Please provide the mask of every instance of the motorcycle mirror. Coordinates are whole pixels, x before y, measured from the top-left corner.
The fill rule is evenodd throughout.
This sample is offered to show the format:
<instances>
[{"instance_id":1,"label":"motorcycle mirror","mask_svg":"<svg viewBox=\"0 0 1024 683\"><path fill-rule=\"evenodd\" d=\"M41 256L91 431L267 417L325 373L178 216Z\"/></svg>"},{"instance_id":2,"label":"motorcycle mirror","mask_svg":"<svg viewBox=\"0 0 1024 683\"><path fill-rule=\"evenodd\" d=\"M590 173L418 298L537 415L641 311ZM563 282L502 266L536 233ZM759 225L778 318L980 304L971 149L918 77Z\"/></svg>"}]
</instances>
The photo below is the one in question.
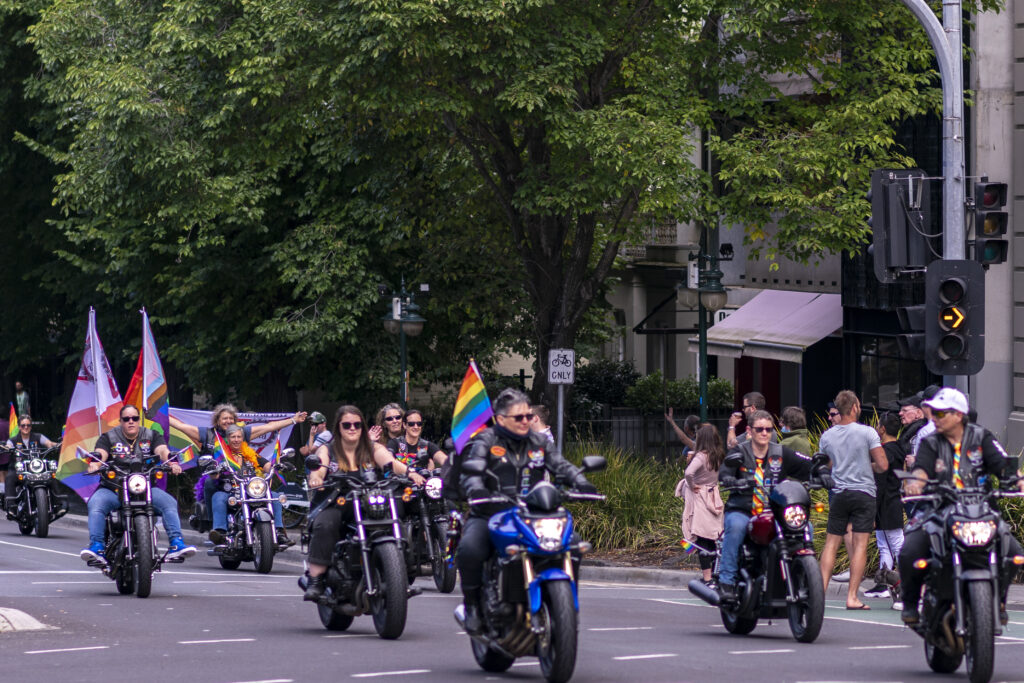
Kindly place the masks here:
<instances>
[{"instance_id":1,"label":"motorcycle mirror","mask_svg":"<svg viewBox=\"0 0 1024 683\"><path fill-rule=\"evenodd\" d=\"M726 455L723 464L732 467L737 467L742 465L743 459L742 453L738 451L734 451Z\"/></svg>"},{"instance_id":2,"label":"motorcycle mirror","mask_svg":"<svg viewBox=\"0 0 1024 683\"><path fill-rule=\"evenodd\" d=\"M287 458L292 458L295 454L295 450L292 448L285 448L281 453L281 459Z\"/></svg>"},{"instance_id":3,"label":"motorcycle mirror","mask_svg":"<svg viewBox=\"0 0 1024 683\"><path fill-rule=\"evenodd\" d=\"M323 466L321 461L319 457L315 454L310 454L305 458L304 463L306 468L311 471L315 471L321 469Z\"/></svg>"},{"instance_id":4,"label":"motorcycle mirror","mask_svg":"<svg viewBox=\"0 0 1024 683\"><path fill-rule=\"evenodd\" d=\"M607 461L603 456L597 455L586 455L582 461L582 470L585 472L592 472L603 471L607 465Z\"/></svg>"},{"instance_id":5,"label":"motorcycle mirror","mask_svg":"<svg viewBox=\"0 0 1024 683\"><path fill-rule=\"evenodd\" d=\"M212 464L214 460L213 456L209 455L202 455L197 459L197 463L199 467L205 468Z\"/></svg>"},{"instance_id":6,"label":"motorcycle mirror","mask_svg":"<svg viewBox=\"0 0 1024 683\"><path fill-rule=\"evenodd\" d=\"M817 468L820 466L827 465L830 461L830 457L826 454L821 452L817 452L812 457L812 467Z\"/></svg>"}]
</instances>

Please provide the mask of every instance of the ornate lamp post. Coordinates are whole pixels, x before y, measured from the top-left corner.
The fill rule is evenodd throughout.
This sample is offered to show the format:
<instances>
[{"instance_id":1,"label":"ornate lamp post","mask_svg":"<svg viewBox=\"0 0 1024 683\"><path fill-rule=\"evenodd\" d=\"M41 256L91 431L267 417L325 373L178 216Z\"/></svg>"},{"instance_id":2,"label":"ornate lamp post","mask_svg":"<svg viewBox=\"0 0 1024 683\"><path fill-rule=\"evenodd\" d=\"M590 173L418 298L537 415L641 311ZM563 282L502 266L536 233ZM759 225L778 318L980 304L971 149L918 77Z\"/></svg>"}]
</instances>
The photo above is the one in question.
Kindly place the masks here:
<instances>
[{"instance_id":1,"label":"ornate lamp post","mask_svg":"<svg viewBox=\"0 0 1024 683\"><path fill-rule=\"evenodd\" d=\"M733 257L733 249L731 244L722 244L720 257L708 248L709 232L706 228L702 235L700 252L696 254L691 254L690 258L698 261L698 295L696 303L698 307L698 338L699 342L698 359L700 405L700 418L703 423L708 418L707 395L707 331L708 327L707 312L714 313L726 306L728 295L722 284L723 273L718 267L720 261L730 261Z\"/></svg>"},{"instance_id":2,"label":"ornate lamp post","mask_svg":"<svg viewBox=\"0 0 1024 683\"><path fill-rule=\"evenodd\" d=\"M390 312L382 318L384 329L391 334L397 334L400 340L401 402L403 409L407 408L409 376L407 368L407 357L406 336L416 337L420 334L426 321L419 313L419 307L414 301L414 295L406 290L403 277L400 290L392 299ZM421 285L421 290L426 292L425 285Z\"/></svg>"}]
</instances>

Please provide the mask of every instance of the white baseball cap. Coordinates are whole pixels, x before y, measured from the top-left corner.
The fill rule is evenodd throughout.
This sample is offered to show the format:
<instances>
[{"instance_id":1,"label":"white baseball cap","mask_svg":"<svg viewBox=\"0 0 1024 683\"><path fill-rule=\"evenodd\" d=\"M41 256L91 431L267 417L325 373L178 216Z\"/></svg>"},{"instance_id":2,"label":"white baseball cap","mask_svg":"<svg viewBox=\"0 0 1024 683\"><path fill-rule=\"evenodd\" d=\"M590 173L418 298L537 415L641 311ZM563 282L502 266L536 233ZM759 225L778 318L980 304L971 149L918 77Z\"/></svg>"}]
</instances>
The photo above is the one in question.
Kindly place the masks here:
<instances>
[{"instance_id":1,"label":"white baseball cap","mask_svg":"<svg viewBox=\"0 0 1024 683\"><path fill-rule=\"evenodd\" d=\"M934 410L953 410L966 415L969 411L967 399L963 393L953 388L948 387L944 387L930 400L921 403L927 406Z\"/></svg>"}]
</instances>

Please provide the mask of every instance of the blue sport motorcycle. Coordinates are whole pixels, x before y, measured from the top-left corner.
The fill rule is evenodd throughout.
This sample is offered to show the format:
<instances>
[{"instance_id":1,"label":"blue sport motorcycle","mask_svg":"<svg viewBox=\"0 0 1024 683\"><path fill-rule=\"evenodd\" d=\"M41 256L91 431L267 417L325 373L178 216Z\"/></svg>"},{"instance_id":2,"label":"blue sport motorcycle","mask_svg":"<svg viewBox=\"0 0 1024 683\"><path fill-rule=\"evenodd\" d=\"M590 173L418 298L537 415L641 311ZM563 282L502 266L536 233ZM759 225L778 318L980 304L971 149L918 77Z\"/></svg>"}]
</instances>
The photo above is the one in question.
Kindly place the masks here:
<instances>
[{"instance_id":1,"label":"blue sport motorcycle","mask_svg":"<svg viewBox=\"0 0 1024 683\"><path fill-rule=\"evenodd\" d=\"M473 655L480 667L489 672L505 672L519 657L538 656L544 678L551 683L565 683L572 675L576 661L579 606L577 588L579 557L591 549L591 544L575 539L572 516L562 505L563 501L581 500L604 501L605 495L574 492L541 480L525 494L514 498L500 494L487 498L469 500L470 505L509 505L506 509L491 516L488 525L493 552L485 563L481 605L482 633L471 637ZM603 470L607 462L602 456L585 456L583 472ZM484 462L463 463L463 471L470 474L489 474ZM456 619L464 628L465 612L461 604L456 611Z\"/></svg>"}]
</instances>

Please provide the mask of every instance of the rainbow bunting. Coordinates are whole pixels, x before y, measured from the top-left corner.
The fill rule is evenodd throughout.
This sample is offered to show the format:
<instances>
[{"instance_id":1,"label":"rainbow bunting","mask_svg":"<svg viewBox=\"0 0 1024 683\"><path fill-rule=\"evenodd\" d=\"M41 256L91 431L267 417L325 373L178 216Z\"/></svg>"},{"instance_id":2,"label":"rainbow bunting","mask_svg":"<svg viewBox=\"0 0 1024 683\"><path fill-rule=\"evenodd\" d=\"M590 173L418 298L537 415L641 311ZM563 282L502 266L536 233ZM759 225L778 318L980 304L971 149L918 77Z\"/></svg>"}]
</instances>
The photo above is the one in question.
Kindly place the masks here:
<instances>
[{"instance_id":1,"label":"rainbow bunting","mask_svg":"<svg viewBox=\"0 0 1024 683\"><path fill-rule=\"evenodd\" d=\"M468 441L485 427L489 419L494 415L481 377L474 360L470 360L469 366L463 380L457 399L453 416L451 432L456 451L460 452Z\"/></svg>"},{"instance_id":2,"label":"rainbow bunting","mask_svg":"<svg viewBox=\"0 0 1024 683\"><path fill-rule=\"evenodd\" d=\"M690 542L685 539L682 539L679 544L683 549L687 553L692 553L698 549L696 545Z\"/></svg>"},{"instance_id":3,"label":"rainbow bunting","mask_svg":"<svg viewBox=\"0 0 1024 683\"><path fill-rule=\"evenodd\" d=\"M124 403L136 406L140 413L145 416L144 426L159 432L166 437L169 433L169 409L167 385L147 314L144 308L140 312L142 316L142 346L136 368L125 395Z\"/></svg>"},{"instance_id":4,"label":"rainbow bunting","mask_svg":"<svg viewBox=\"0 0 1024 683\"><path fill-rule=\"evenodd\" d=\"M12 402L10 405L9 428L9 437L12 441L17 437L19 432L18 425L18 417Z\"/></svg>"},{"instance_id":5,"label":"rainbow bunting","mask_svg":"<svg viewBox=\"0 0 1024 683\"><path fill-rule=\"evenodd\" d=\"M216 443L214 449L214 457L217 461L222 459L230 465L234 469L240 472L242 468L240 456L236 455L227 445L219 433L216 433Z\"/></svg>"}]
</instances>

